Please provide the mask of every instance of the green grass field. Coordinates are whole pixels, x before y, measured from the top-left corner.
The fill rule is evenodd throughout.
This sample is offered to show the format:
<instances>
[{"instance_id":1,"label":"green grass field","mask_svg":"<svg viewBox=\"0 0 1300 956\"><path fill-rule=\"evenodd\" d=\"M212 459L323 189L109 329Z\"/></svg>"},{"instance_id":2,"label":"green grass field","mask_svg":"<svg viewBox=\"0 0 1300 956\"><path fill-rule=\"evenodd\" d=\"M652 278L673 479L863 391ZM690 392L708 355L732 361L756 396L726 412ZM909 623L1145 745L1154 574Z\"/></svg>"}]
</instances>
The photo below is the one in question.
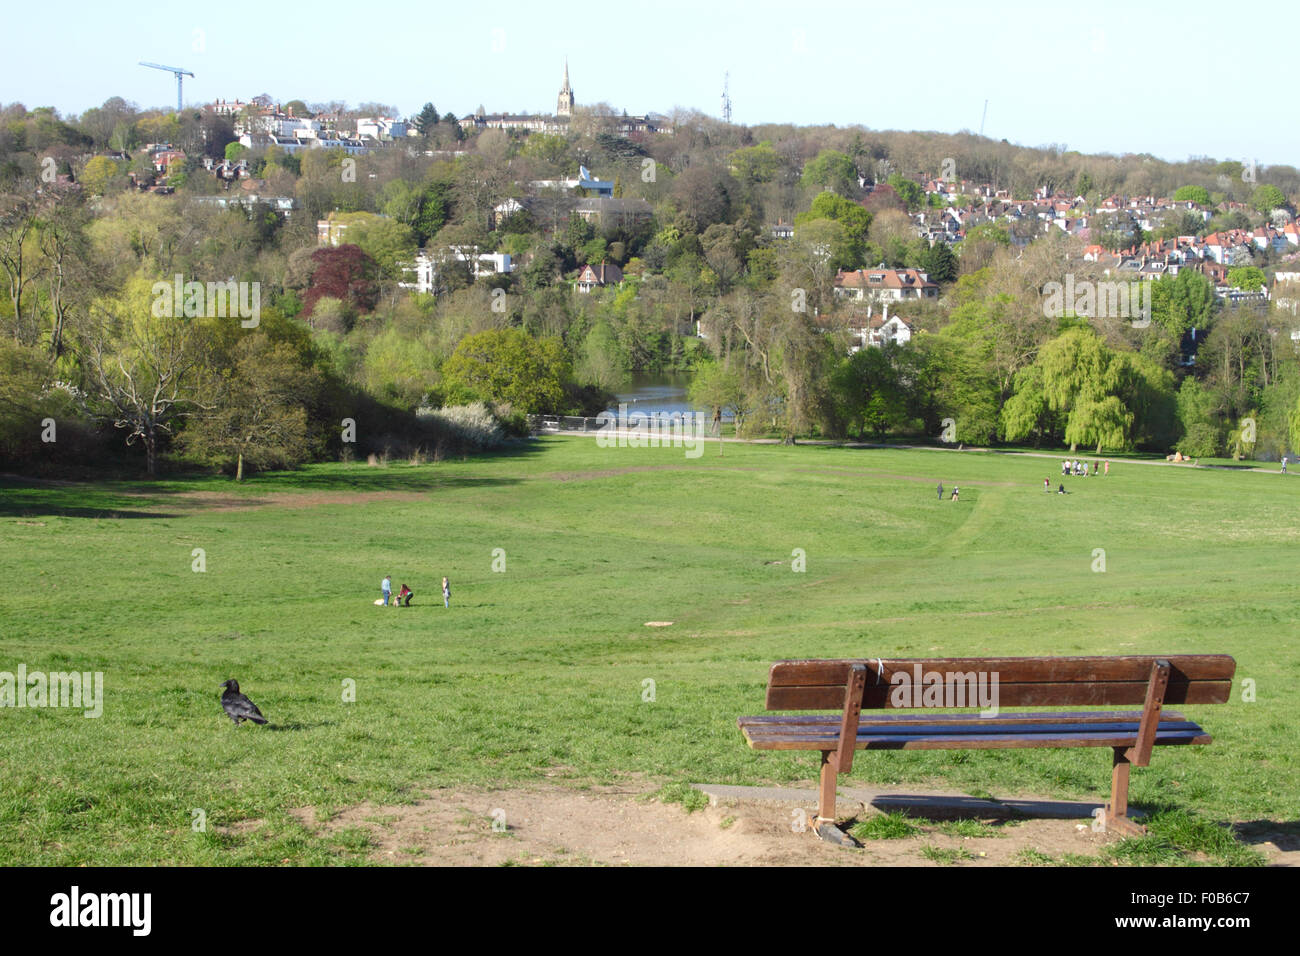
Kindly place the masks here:
<instances>
[{"instance_id":1,"label":"green grass field","mask_svg":"<svg viewBox=\"0 0 1300 956\"><path fill-rule=\"evenodd\" d=\"M365 840L313 836L285 811L311 805L320 816L367 799L400 804L438 785L526 785L548 773L581 786L636 774L660 784L811 781L817 755L749 751L734 718L761 711L768 664L781 657L1022 655L1228 652L1238 660L1238 687L1229 706L1181 708L1216 736L1210 747L1158 748L1150 767L1133 772L1132 803L1213 823L1300 820L1300 773L1294 720L1300 700L1300 652L1296 647L1300 477L1114 462L1109 478L1063 479L1051 459L944 451L726 445L692 461L679 449L608 449L588 439L548 437L508 454L419 466L320 465L290 474L141 484L61 485L0 481L1 671L103 671L106 701L99 720L68 709L0 709L0 864L209 864L366 862ZM1086 750L859 754L851 782L926 784L1002 796L1028 792L1084 800L1109 792L1109 752ZM219 709L219 682L234 676L272 724L235 728ZM373 607L384 572L418 592L412 609ZM960 503L936 500L938 480L961 485ZM437 591L443 574L452 579L453 607L445 611ZM1071 495L1043 494L1042 479L1065 483ZM1243 702L1241 678L1255 681L1256 701ZM192 571L194 548L204 549L206 572ZM195 809L206 812L207 832L191 829ZM793 550L806 553L806 572L792 571ZM494 549L504 549L505 571L493 571ZM346 680L355 681L355 703L343 702Z\"/></svg>"}]
</instances>

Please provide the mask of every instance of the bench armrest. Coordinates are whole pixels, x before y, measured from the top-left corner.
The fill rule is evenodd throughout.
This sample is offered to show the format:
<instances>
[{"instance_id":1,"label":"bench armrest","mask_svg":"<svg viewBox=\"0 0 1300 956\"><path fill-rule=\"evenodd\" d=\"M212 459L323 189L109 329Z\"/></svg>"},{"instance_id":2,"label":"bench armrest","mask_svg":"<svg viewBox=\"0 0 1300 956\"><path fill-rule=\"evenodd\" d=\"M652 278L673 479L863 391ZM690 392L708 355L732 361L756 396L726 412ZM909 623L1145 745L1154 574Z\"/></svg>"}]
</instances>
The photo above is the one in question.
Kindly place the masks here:
<instances>
[{"instance_id":1,"label":"bench armrest","mask_svg":"<svg viewBox=\"0 0 1300 956\"><path fill-rule=\"evenodd\" d=\"M1127 751L1125 757L1136 766L1148 766L1154 744L1164 698L1170 678L1171 666L1168 660L1158 659L1153 664L1136 741L1134 746Z\"/></svg>"},{"instance_id":2,"label":"bench armrest","mask_svg":"<svg viewBox=\"0 0 1300 956\"><path fill-rule=\"evenodd\" d=\"M867 671L865 664L854 664L850 669L847 684L839 737L839 744L836 754L836 771L845 774L851 770L856 744Z\"/></svg>"}]
</instances>

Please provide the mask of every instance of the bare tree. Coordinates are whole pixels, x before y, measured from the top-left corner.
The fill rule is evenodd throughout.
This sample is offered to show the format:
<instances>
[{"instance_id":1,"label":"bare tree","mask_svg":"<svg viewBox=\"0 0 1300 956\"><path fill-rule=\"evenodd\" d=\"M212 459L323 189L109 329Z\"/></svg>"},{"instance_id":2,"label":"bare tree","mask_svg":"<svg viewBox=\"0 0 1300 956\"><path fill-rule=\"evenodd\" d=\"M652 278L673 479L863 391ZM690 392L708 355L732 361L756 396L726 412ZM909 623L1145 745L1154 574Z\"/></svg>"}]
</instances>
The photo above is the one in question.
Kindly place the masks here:
<instances>
[{"instance_id":1,"label":"bare tree","mask_svg":"<svg viewBox=\"0 0 1300 956\"><path fill-rule=\"evenodd\" d=\"M38 222L37 202L34 189L24 188L0 196L0 266L7 280L9 297L13 310L13 337L16 342L28 345L35 344L37 331L35 322L28 322L24 312L24 297L28 288L40 278L40 258L34 254L33 242Z\"/></svg>"},{"instance_id":2,"label":"bare tree","mask_svg":"<svg viewBox=\"0 0 1300 956\"><path fill-rule=\"evenodd\" d=\"M203 406L200 400L204 387L203 338L201 326L192 320L154 316L150 310L121 316L101 311L94 325L86 331L81 352L92 399L101 407L94 410L127 432L127 445L144 444L147 474L156 475L159 448L164 440L174 435L174 426L187 405Z\"/></svg>"}]
</instances>

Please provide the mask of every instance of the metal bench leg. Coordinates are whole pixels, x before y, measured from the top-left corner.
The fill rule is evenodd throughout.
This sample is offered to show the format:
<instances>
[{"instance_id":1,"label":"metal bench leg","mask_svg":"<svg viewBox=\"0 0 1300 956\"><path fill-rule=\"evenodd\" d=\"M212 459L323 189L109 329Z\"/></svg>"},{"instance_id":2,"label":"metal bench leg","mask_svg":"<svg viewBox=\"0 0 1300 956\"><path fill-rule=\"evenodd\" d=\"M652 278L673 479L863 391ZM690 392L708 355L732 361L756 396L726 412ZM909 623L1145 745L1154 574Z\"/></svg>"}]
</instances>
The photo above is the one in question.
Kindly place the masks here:
<instances>
[{"instance_id":1,"label":"metal bench leg","mask_svg":"<svg viewBox=\"0 0 1300 956\"><path fill-rule=\"evenodd\" d=\"M1145 827L1132 821L1128 816L1128 793L1131 764L1126 752L1127 748L1115 747L1112 777L1112 793L1110 802L1105 807L1105 826L1107 830L1112 830L1127 836L1140 836L1146 833Z\"/></svg>"}]
</instances>

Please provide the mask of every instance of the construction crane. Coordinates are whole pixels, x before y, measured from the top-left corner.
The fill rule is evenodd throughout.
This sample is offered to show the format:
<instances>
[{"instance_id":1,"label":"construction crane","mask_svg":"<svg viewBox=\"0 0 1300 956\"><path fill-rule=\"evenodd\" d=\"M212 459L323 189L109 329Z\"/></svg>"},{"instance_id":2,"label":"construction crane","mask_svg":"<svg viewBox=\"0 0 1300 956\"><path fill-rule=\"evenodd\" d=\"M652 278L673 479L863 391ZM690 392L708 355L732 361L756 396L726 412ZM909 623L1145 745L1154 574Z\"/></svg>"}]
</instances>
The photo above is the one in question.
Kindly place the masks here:
<instances>
[{"instance_id":1,"label":"construction crane","mask_svg":"<svg viewBox=\"0 0 1300 956\"><path fill-rule=\"evenodd\" d=\"M729 72L724 73L724 87L721 98L722 108L722 117L724 122L731 124L732 108L731 100L729 94Z\"/></svg>"},{"instance_id":2,"label":"construction crane","mask_svg":"<svg viewBox=\"0 0 1300 956\"><path fill-rule=\"evenodd\" d=\"M141 61L138 65L174 73L177 83L177 112L182 112L182 97L183 75L194 77L192 72L179 68Z\"/></svg>"}]
</instances>

